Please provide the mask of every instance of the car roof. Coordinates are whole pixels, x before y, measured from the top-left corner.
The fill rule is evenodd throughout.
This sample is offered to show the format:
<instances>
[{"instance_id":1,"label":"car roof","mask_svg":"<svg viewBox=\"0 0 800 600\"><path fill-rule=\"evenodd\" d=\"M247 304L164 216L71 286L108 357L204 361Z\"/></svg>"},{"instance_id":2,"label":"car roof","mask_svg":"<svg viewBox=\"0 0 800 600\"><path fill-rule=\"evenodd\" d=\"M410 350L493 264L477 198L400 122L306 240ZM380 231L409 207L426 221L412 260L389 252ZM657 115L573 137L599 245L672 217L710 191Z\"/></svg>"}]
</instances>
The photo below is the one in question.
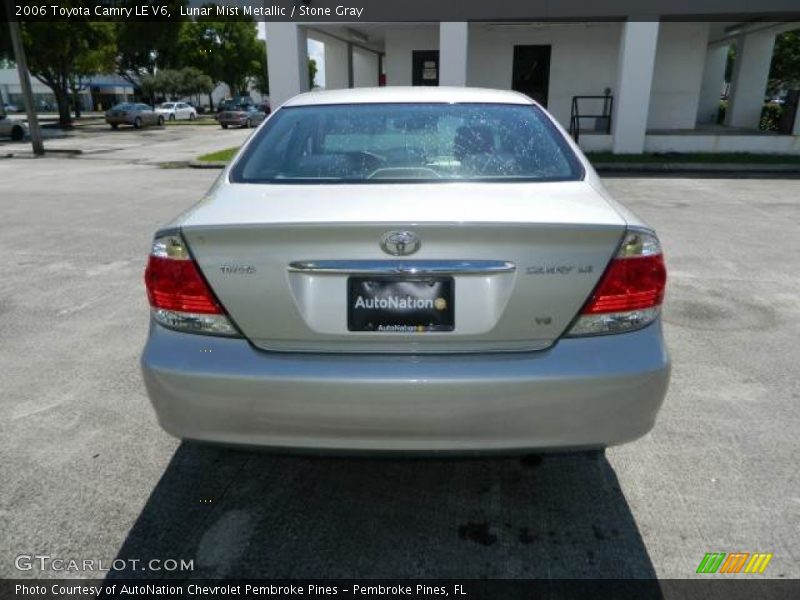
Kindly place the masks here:
<instances>
[{"instance_id":1,"label":"car roof","mask_svg":"<svg viewBox=\"0 0 800 600\"><path fill-rule=\"evenodd\" d=\"M300 94L287 101L283 106L304 106L317 105L375 103L491 103L514 104L534 104L534 100L516 91L481 88L425 86L388 86L382 87L313 91Z\"/></svg>"}]
</instances>

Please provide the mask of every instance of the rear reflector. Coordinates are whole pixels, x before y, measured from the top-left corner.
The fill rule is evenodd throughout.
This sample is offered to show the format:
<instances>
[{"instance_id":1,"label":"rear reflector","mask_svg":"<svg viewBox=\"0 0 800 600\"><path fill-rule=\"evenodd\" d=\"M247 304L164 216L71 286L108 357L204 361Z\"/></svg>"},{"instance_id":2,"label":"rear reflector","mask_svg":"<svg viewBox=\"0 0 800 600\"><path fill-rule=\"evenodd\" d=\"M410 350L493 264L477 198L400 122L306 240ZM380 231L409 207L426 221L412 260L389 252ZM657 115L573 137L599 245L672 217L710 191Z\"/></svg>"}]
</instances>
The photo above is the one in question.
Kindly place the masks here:
<instances>
[{"instance_id":1,"label":"rear reflector","mask_svg":"<svg viewBox=\"0 0 800 600\"><path fill-rule=\"evenodd\" d=\"M197 267L180 235L176 234L167 234L155 238L145 273L145 282L149 301L152 308L151 314L157 322L169 328L193 333L234 336L239 334L232 325Z\"/></svg>"},{"instance_id":2,"label":"rear reflector","mask_svg":"<svg viewBox=\"0 0 800 600\"><path fill-rule=\"evenodd\" d=\"M637 230L629 230L615 258L611 261L589 300L584 307L579 317L567 335L575 336L617 333L638 329L651 323L658 317L664 296L666 281L666 270L659 242L652 232Z\"/></svg>"}]
</instances>

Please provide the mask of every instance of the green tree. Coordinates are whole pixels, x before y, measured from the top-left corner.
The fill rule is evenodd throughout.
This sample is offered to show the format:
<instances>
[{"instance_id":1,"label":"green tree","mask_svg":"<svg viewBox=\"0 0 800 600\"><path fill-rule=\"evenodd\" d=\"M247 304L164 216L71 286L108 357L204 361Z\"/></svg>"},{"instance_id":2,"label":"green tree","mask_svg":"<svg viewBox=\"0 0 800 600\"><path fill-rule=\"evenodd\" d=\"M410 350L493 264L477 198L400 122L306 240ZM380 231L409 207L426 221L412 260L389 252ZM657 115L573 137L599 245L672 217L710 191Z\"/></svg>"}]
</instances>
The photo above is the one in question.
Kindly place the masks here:
<instances>
[{"instance_id":1,"label":"green tree","mask_svg":"<svg viewBox=\"0 0 800 600\"><path fill-rule=\"evenodd\" d=\"M125 20L115 23L118 50L117 63L117 73L134 85L139 85L141 77L145 75L154 75L159 68L179 68L183 66L181 51L178 42L185 21L179 16L181 7L187 4L186 0L150 0L143 2L139 0L126 0L125 4L131 7L143 4L168 6L172 16L169 20L153 21Z\"/></svg>"},{"instance_id":2,"label":"green tree","mask_svg":"<svg viewBox=\"0 0 800 600\"><path fill-rule=\"evenodd\" d=\"M315 80L318 69L317 65L315 60L308 58L308 63L309 89L313 89L315 85Z\"/></svg>"},{"instance_id":3,"label":"green tree","mask_svg":"<svg viewBox=\"0 0 800 600\"><path fill-rule=\"evenodd\" d=\"M14 66L13 59L13 53L8 25L3 21L2 17L5 16L4 7L0 4L0 68L10 68Z\"/></svg>"},{"instance_id":4,"label":"green tree","mask_svg":"<svg viewBox=\"0 0 800 600\"><path fill-rule=\"evenodd\" d=\"M263 45L257 37L257 26L253 20L242 20L216 21L199 19L186 23L182 29L180 44L186 64L197 68L210 77L213 83L226 83L234 96L246 93L250 82L260 74L262 65Z\"/></svg>"},{"instance_id":5,"label":"green tree","mask_svg":"<svg viewBox=\"0 0 800 600\"><path fill-rule=\"evenodd\" d=\"M73 98L73 107L76 120L81 117L80 92L87 88L91 77L99 73L109 73L113 72L116 60L116 46L114 42L114 30L110 23L97 23L100 27L96 28L98 35L102 34L105 38L102 42L87 50L76 58L74 68L68 79L68 86Z\"/></svg>"},{"instance_id":6,"label":"green tree","mask_svg":"<svg viewBox=\"0 0 800 600\"><path fill-rule=\"evenodd\" d=\"M769 77L769 88L774 91L782 89L795 89L800 88L800 29L781 34L776 37Z\"/></svg>"},{"instance_id":7,"label":"green tree","mask_svg":"<svg viewBox=\"0 0 800 600\"><path fill-rule=\"evenodd\" d=\"M196 68L192 67L187 67L180 70L166 69L159 70L155 75L145 74L140 77L140 90L151 99L151 103L155 103L155 95L162 95L168 100L183 96L210 93L213 89L213 83L209 77Z\"/></svg>"},{"instance_id":8,"label":"green tree","mask_svg":"<svg viewBox=\"0 0 800 600\"><path fill-rule=\"evenodd\" d=\"M11 58L12 53L10 43L8 28L0 18L0 68L11 68L13 65ZM0 90L0 119L5 115L4 103L7 101L3 96L2 90ZM0 7L0 11L2 11L4 7Z\"/></svg>"},{"instance_id":9,"label":"green tree","mask_svg":"<svg viewBox=\"0 0 800 600\"><path fill-rule=\"evenodd\" d=\"M732 44L728 48L724 77L724 82L729 83L732 81L734 65L736 57L736 46Z\"/></svg>"},{"instance_id":10,"label":"green tree","mask_svg":"<svg viewBox=\"0 0 800 600\"><path fill-rule=\"evenodd\" d=\"M116 55L116 45L114 35L114 25L109 22L94 22L78 18L60 22L29 21L22 24L23 39L30 72L43 83L52 89L58 106L60 126L66 127L71 124L69 104L70 94L76 81L86 76L88 69L96 72L113 72L113 64L104 64L107 59Z\"/></svg>"},{"instance_id":11,"label":"green tree","mask_svg":"<svg viewBox=\"0 0 800 600\"><path fill-rule=\"evenodd\" d=\"M195 67L185 67L179 71L180 84L181 94L185 96L208 94L213 92L214 84L210 77Z\"/></svg>"},{"instance_id":12,"label":"green tree","mask_svg":"<svg viewBox=\"0 0 800 600\"><path fill-rule=\"evenodd\" d=\"M259 40L260 44L259 58L258 59L259 64L258 69L253 78L253 86L262 94L269 95L269 85L267 49L266 45L263 40Z\"/></svg>"}]
</instances>

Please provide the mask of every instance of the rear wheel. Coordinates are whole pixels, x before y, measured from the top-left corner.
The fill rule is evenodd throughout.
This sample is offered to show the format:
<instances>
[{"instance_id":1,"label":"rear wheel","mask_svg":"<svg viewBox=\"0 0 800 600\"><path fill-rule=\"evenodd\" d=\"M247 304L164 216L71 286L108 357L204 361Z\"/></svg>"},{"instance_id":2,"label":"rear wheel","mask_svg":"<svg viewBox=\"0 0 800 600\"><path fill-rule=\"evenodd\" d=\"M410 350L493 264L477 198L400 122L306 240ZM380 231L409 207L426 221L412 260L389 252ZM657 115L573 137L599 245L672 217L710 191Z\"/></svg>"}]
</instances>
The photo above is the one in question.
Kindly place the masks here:
<instances>
[{"instance_id":1,"label":"rear wheel","mask_svg":"<svg viewBox=\"0 0 800 600\"><path fill-rule=\"evenodd\" d=\"M109 126L114 130L116 130L118 128L118 124L114 123L113 123Z\"/></svg>"},{"instance_id":2,"label":"rear wheel","mask_svg":"<svg viewBox=\"0 0 800 600\"><path fill-rule=\"evenodd\" d=\"M227 129L228 128L228 124L226 123L222 123L221 126L223 129Z\"/></svg>"},{"instance_id":3,"label":"rear wheel","mask_svg":"<svg viewBox=\"0 0 800 600\"><path fill-rule=\"evenodd\" d=\"M15 141L19 141L23 139L24 135L24 131L22 127L17 125L12 128L11 133L11 139Z\"/></svg>"},{"instance_id":4,"label":"rear wheel","mask_svg":"<svg viewBox=\"0 0 800 600\"><path fill-rule=\"evenodd\" d=\"M170 121L174 121L175 119L176 118L174 113L173 113L169 115L169 119Z\"/></svg>"},{"instance_id":5,"label":"rear wheel","mask_svg":"<svg viewBox=\"0 0 800 600\"><path fill-rule=\"evenodd\" d=\"M164 124L164 118L163 116L159 116L158 120L158 124L159 126L163 126Z\"/></svg>"},{"instance_id":6,"label":"rear wheel","mask_svg":"<svg viewBox=\"0 0 800 600\"><path fill-rule=\"evenodd\" d=\"M140 117L136 117L133 123L134 128L136 129L140 129L142 126L142 120Z\"/></svg>"},{"instance_id":7,"label":"rear wheel","mask_svg":"<svg viewBox=\"0 0 800 600\"><path fill-rule=\"evenodd\" d=\"M245 127L249 129L250 127L251 129L252 125L251 119L247 119L245 123Z\"/></svg>"},{"instance_id":8,"label":"rear wheel","mask_svg":"<svg viewBox=\"0 0 800 600\"><path fill-rule=\"evenodd\" d=\"M196 114L192 112L189 117L190 121L194 121L196 118Z\"/></svg>"}]
</instances>

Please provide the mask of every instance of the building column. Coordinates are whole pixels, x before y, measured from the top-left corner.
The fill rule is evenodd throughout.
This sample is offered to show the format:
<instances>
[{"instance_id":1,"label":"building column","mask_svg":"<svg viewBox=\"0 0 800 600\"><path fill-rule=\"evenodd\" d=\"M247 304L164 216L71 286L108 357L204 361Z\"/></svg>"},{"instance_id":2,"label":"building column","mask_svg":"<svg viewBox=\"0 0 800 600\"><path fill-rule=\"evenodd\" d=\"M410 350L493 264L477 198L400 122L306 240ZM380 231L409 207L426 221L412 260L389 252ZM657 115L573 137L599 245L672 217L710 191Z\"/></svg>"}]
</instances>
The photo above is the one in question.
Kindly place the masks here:
<instances>
[{"instance_id":1,"label":"building column","mask_svg":"<svg viewBox=\"0 0 800 600\"><path fill-rule=\"evenodd\" d=\"M728 45L709 47L706 56L703 77L698 106L697 123L702 124L715 124L719 111L721 95L725 77L725 71L729 46Z\"/></svg>"},{"instance_id":2,"label":"building column","mask_svg":"<svg viewBox=\"0 0 800 600\"><path fill-rule=\"evenodd\" d=\"M468 43L469 39L467 22L441 22L439 33L439 85L446 86L467 86L468 55Z\"/></svg>"},{"instance_id":3,"label":"building column","mask_svg":"<svg viewBox=\"0 0 800 600\"><path fill-rule=\"evenodd\" d=\"M756 129L758 128L762 111L775 40L775 32L767 31L741 35L737 40L735 60L728 106L726 112L725 124L729 126Z\"/></svg>"},{"instance_id":4,"label":"building column","mask_svg":"<svg viewBox=\"0 0 800 600\"><path fill-rule=\"evenodd\" d=\"M617 87L614 97L613 134L612 150L615 154L628 153L642 153L644 148L659 27L658 21L628 21L623 25L618 62Z\"/></svg>"},{"instance_id":5,"label":"building column","mask_svg":"<svg viewBox=\"0 0 800 600\"><path fill-rule=\"evenodd\" d=\"M318 40L324 43L325 85L325 89L343 89L349 87L348 83L348 44L339 40L329 37Z\"/></svg>"},{"instance_id":6,"label":"building column","mask_svg":"<svg viewBox=\"0 0 800 600\"><path fill-rule=\"evenodd\" d=\"M307 40L306 31L295 23L283 22L266 22L266 33L268 53L268 66L270 89L270 103L273 110L295 95L308 90L308 61Z\"/></svg>"}]
</instances>

